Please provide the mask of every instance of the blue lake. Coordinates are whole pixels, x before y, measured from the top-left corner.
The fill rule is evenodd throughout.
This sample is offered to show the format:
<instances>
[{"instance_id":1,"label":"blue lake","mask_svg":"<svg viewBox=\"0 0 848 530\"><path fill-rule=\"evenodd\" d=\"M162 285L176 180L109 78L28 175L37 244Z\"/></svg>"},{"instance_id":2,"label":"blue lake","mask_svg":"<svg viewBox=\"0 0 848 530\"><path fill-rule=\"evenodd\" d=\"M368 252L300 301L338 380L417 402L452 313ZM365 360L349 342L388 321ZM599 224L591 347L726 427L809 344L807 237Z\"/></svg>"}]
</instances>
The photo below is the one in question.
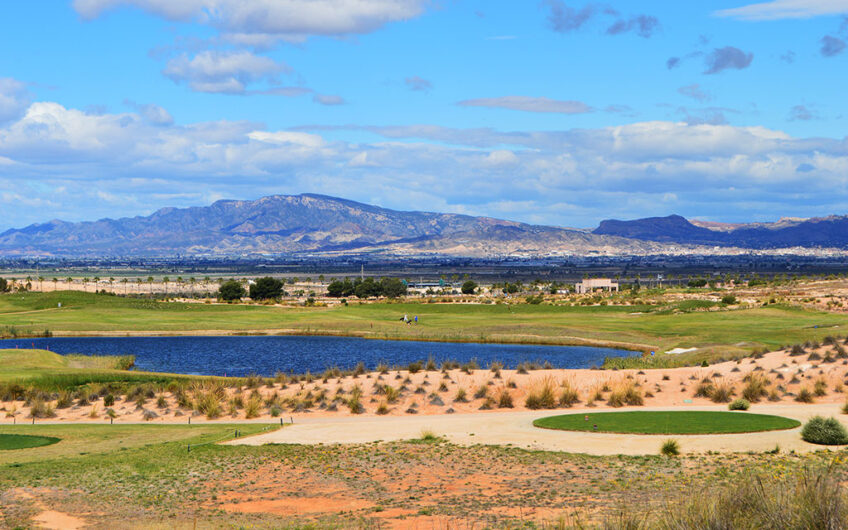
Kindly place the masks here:
<instances>
[{"instance_id":1,"label":"blue lake","mask_svg":"<svg viewBox=\"0 0 848 530\"><path fill-rule=\"evenodd\" d=\"M381 363L395 366L432 358L438 363L447 360L463 362L475 360L482 368L495 361L511 368L522 362L548 362L556 368L588 368L601 365L606 356L627 356L639 354L631 351L579 346L550 346L369 340L357 338L314 336L227 336L205 337L192 336L188 337L135 337L49 338L0 340L0 348L41 348L64 354L71 353L93 355L135 355L137 370L193 374L243 376L253 373L269 377L278 371L289 373L319 373L331 366L349 370L361 361L371 370Z\"/></svg>"}]
</instances>

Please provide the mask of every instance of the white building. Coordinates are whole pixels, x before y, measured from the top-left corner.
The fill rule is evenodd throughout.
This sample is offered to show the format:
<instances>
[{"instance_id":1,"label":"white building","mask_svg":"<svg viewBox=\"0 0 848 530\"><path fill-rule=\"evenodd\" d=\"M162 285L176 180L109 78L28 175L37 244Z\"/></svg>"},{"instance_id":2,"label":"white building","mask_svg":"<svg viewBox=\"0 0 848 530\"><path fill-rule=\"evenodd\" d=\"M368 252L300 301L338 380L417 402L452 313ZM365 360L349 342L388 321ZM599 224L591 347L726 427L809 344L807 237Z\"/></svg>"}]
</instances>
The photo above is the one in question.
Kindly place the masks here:
<instances>
[{"instance_id":1,"label":"white building","mask_svg":"<svg viewBox=\"0 0 848 530\"><path fill-rule=\"evenodd\" d=\"M607 290L611 292L615 292L619 291L619 284L607 278L608 279L586 279L575 285L576 291L579 294L589 293L594 291L596 289Z\"/></svg>"}]
</instances>

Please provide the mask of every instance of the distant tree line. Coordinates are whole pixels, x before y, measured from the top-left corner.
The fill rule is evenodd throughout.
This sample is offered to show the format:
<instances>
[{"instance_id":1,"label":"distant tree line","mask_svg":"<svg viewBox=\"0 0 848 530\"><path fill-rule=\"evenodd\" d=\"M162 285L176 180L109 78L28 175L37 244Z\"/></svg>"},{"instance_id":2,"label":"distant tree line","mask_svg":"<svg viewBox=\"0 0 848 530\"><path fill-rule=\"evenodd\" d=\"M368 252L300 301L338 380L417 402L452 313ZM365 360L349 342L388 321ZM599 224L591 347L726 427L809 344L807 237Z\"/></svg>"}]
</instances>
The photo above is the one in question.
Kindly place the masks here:
<instances>
[{"instance_id":1,"label":"distant tree line","mask_svg":"<svg viewBox=\"0 0 848 530\"><path fill-rule=\"evenodd\" d=\"M330 283L327 288L327 292L329 296L337 298L355 296L362 299L384 296L390 298L395 298L403 296L407 294L407 286L402 280L395 278L382 278L378 280L369 277L364 279L357 278L352 281L350 279L336 280Z\"/></svg>"}]
</instances>

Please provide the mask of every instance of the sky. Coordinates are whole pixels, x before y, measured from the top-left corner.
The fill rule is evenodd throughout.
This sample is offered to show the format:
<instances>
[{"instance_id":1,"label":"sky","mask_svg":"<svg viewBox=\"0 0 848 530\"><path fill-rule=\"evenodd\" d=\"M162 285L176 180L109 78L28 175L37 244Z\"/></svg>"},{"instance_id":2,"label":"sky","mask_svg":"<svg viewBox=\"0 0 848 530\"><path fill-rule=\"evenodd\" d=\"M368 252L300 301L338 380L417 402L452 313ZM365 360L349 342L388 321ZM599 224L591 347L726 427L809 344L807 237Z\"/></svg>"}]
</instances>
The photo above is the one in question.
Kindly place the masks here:
<instances>
[{"instance_id":1,"label":"sky","mask_svg":"<svg viewBox=\"0 0 848 530\"><path fill-rule=\"evenodd\" d=\"M322 193L394 209L454 212L566 227L594 227L599 221L676 214L703 220L737 222L848 213L848 0L582 2L549 0L46 0L39 2L3 2L0 15L0 230L56 219L76 221L149 214L162 207L202 206L221 199L253 199L272 194Z\"/></svg>"}]
</instances>

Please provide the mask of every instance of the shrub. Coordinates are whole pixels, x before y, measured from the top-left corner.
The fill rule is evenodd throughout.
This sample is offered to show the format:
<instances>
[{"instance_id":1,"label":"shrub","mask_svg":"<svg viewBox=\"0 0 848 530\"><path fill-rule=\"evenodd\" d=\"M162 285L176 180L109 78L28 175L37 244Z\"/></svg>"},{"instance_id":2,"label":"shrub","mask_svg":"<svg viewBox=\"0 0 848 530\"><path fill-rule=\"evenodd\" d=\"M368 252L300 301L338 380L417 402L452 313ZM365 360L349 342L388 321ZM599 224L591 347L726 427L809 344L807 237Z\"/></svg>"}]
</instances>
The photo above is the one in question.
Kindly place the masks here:
<instances>
[{"instance_id":1,"label":"shrub","mask_svg":"<svg viewBox=\"0 0 848 530\"><path fill-rule=\"evenodd\" d=\"M376 414L381 415L383 415L388 414L389 410L388 406L386 402L387 401L382 401L376 410Z\"/></svg>"},{"instance_id":2,"label":"shrub","mask_svg":"<svg viewBox=\"0 0 848 530\"><path fill-rule=\"evenodd\" d=\"M762 398L768 396L768 390L767 388L770 384L770 382L764 374L758 372L754 372L746 376L747 383L742 392L743 398L749 402L757 402Z\"/></svg>"},{"instance_id":3,"label":"shrub","mask_svg":"<svg viewBox=\"0 0 848 530\"><path fill-rule=\"evenodd\" d=\"M612 391L608 399L607 404L613 407L621 407L625 405L640 406L644 404L644 401L642 393L635 385L632 381L616 386Z\"/></svg>"},{"instance_id":4,"label":"shrub","mask_svg":"<svg viewBox=\"0 0 848 530\"><path fill-rule=\"evenodd\" d=\"M814 389L813 391L815 395L819 397L827 395L827 382L823 379L818 379L814 384Z\"/></svg>"},{"instance_id":5,"label":"shrub","mask_svg":"<svg viewBox=\"0 0 848 530\"><path fill-rule=\"evenodd\" d=\"M715 389L715 385L709 380L705 380L700 382L695 391L694 397L700 397L711 398L712 395Z\"/></svg>"},{"instance_id":6,"label":"shrub","mask_svg":"<svg viewBox=\"0 0 848 530\"><path fill-rule=\"evenodd\" d=\"M262 405L261 399L254 396L247 401L245 408L245 419L251 419L259 417Z\"/></svg>"},{"instance_id":7,"label":"shrub","mask_svg":"<svg viewBox=\"0 0 848 530\"><path fill-rule=\"evenodd\" d=\"M532 386L525 399L525 406L529 409L551 409L556 408L557 402L555 391L556 386L552 377L549 376L538 382Z\"/></svg>"},{"instance_id":8,"label":"shrub","mask_svg":"<svg viewBox=\"0 0 848 530\"><path fill-rule=\"evenodd\" d=\"M399 390L389 385L384 385L384 391L386 398L387 403L395 403L398 399L400 394Z\"/></svg>"},{"instance_id":9,"label":"shrub","mask_svg":"<svg viewBox=\"0 0 848 530\"><path fill-rule=\"evenodd\" d=\"M570 380L562 380L559 400L559 405L565 407L570 407L579 402L579 394Z\"/></svg>"},{"instance_id":10,"label":"shrub","mask_svg":"<svg viewBox=\"0 0 848 530\"><path fill-rule=\"evenodd\" d=\"M715 385L714 389L710 396L711 400L716 403L726 403L730 402L732 397L734 394L732 386L729 382L724 381Z\"/></svg>"},{"instance_id":11,"label":"shrub","mask_svg":"<svg viewBox=\"0 0 848 530\"><path fill-rule=\"evenodd\" d=\"M803 403L814 403L814 397L812 393L806 388L801 388L795 398L795 401Z\"/></svg>"},{"instance_id":12,"label":"shrub","mask_svg":"<svg viewBox=\"0 0 848 530\"><path fill-rule=\"evenodd\" d=\"M729 410L733 411L744 410L748 410L750 407L750 402L745 399L737 399L732 402L728 405Z\"/></svg>"},{"instance_id":13,"label":"shrub","mask_svg":"<svg viewBox=\"0 0 848 530\"><path fill-rule=\"evenodd\" d=\"M728 295L723 296L721 299L721 303L727 305L735 305L737 302L737 298L733 295L728 294Z\"/></svg>"},{"instance_id":14,"label":"shrub","mask_svg":"<svg viewBox=\"0 0 848 530\"><path fill-rule=\"evenodd\" d=\"M223 411L220 400L217 394L212 391L207 391L209 392L199 393L195 398L195 405L197 410L205 415L210 419L214 419L220 417Z\"/></svg>"},{"instance_id":15,"label":"shrub","mask_svg":"<svg viewBox=\"0 0 848 530\"><path fill-rule=\"evenodd\" d=\"M668 439L661 445L660 453L665 456L676 456L680 454L679 444L676 440L672 439Z\"/></svg>"},{"instance_id":16,"label":"shrub","mask_svg":"<svg viewBox=\"0 0 848 530\"><path fill-rule=\"evenodd\" d=\"M456 396L455 394L454 401L457 402L467 402L467 394L465 390L465 389L460 387L457 391Z\"/></svg>"},{"instance_id":17,"label":"shrub","mask_svg":"<svg viewBox=\"0 0 848 530\"><path fill-rule=\"evenodd\" d=\"M488 395L488 388L485 384L481 384L477 389L474 394L474 398L477 399L482 399L487 397Z\"/></svg>"},{"instance_id":18,"label":"shrub","mask_svg":"<svg viewBox=\"0 0 848 530\"><path fill-rule=\"evenodd\" d=\"M115 400L115 396L110 393L103 397L104 404L105 407L110 407L114 406Z\"/></svg>"},{"instance_id":19,"label":"shrub","mask_svg":"<svg viewBox=\"0 0 848 530\"><path fill-rule=\"evenodd\" d=\"M720 529L743 528L749 529L762 528L804 528L827 529L844 528L848 512L845 487L833 466L815 466L784 475L779 478L763 474L743 473L728 484L707 489L700 485L678 503L669 504L660 514L654 527L668 529L701 528Z\"/></svg>"},{"instance_id":20,"label":"shrub","mask_svg":"<svg viewBox=\"0 0 848 530\"><path fill-rule=\"evenodd\" d=\"M497 396L497 404L498 408L513 408L514 405L512 396L505 386L499 389Z\"/></svg>"},{"instance_id":21,"label":"shrub","mask_svg":"<svg viewBox=\"0 0 848 530\"><path fill-rule=\"evenodd\" d=\"M30 417L35 418L52 418L56 416L55 412L52 406L41 399L37 398L32 400L31 404Z\"/></svg>"},{"instance_id":22,"label":"shrub","mask_svg":"<svg viewBox=\"0 0 848 530\"><path fill-rule=\"evenodd\" d=\"M73 401L70 392L66 391L60 391L57 398L56 407L58 409L62 409L67 408L71 406Z\"/></svg>"},{"instance_id":23,"label":"shrub","mask_svg":"<svg viewBox=\"0 0 848 530\"><path fill-rule=\"evenodd\" d=\"M801 434L802 439L810 443L826 445L843 445L848 444L848 432L842 424L835 418L826 418L819 416L815 416L808 421L802 429Z\"/></svg>"}]
</instances>

